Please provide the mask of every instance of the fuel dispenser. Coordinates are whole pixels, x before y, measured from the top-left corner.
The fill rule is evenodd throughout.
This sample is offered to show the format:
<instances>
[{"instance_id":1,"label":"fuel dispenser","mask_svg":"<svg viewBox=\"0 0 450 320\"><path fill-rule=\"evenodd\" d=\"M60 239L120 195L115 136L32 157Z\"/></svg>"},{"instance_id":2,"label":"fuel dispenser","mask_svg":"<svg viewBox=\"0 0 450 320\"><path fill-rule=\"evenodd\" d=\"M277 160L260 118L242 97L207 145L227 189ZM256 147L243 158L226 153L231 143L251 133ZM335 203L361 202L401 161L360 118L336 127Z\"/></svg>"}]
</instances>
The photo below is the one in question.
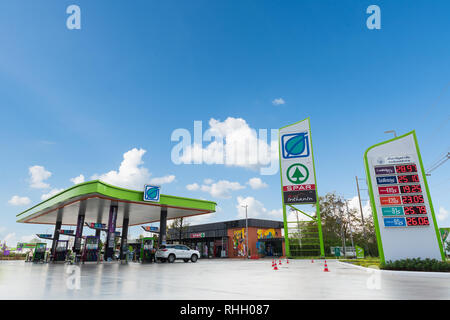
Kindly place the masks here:
<instances>
[{"instance_id":1,"label":"fuel dispenser","mask_svg":"<svg viewBox=\"0 0 450 320\"><path fill-rule=\"evenodd\" d=\"M95 236L86 236L82 256L82 261L85 262L98 262L99 252L99 238Z\"/></svg>"},{"instance_id":2,"label":"fuel dispenser","mask_svg":"<svg viewBox=\"0 0 450 320\"><path fill-rule=\"evenodd\" d=\"M34 252L32 259L33 262L45 262L46 244L47 243L36 243L35 249Z\"/></svg>"},{"instance_id":3,"label":"fuel dispenser","mask_svg":"<svg viewBox=\"0 0 450 320\"><path fill-rule=\"evenodd\" d=\"M154 247L154 239L152 238L143 238L142 241L140 253L140 262L143 263L152 263L154 260L155 253L156 251Z\"/></svg>"},{"instance_id":4,"label":"fuel dispenser","mask_svg":"<svg viewBox=\"0 0 450 320\"><path fill-rule=\"evenodd\" d=\"M68 240L57 240L55 251L56 251L55 254L53 261L59 262L63 261L64 262L66 260L68 248Z\"/></svg>"}]
</instances>

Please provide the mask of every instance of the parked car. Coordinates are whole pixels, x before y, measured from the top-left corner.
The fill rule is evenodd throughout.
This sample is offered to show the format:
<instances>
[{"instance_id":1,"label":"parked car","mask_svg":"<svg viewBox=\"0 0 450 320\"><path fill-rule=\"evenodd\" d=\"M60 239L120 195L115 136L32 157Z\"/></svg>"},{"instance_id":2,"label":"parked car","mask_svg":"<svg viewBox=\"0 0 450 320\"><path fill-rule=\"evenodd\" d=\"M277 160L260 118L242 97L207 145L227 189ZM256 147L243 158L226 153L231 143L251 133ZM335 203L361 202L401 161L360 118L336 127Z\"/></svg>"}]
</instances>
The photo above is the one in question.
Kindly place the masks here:
<instances>
[{"instance_id":1,"label":"parked car","mask_svg":"<svg viewBox=\"0 0 450 320\"><path fill-rule=\"evenodd\" d=\"M200 255L199 251L191 249L184 245L162 245L156 252L156 257L157 261L173 263L176 259L180 259L187 263L189 260L195 263L199 259Z\"/></svg>"}]
</instances>

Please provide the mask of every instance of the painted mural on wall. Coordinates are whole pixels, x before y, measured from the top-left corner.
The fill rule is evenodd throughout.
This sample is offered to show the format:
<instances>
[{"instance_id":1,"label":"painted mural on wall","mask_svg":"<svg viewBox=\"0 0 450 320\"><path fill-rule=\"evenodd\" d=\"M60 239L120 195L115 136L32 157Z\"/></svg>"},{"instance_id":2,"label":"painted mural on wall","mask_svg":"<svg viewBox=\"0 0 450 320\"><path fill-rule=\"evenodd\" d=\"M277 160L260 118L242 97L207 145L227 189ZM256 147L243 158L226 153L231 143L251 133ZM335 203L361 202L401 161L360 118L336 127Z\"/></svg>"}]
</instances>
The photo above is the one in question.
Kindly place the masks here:
<instances>
[{"instance_id":1,"label":"painted mural on wall","mask_svg":"<svg viewBox=\"0 0 450 320\"><path fill-rule=\"evenodd\" d=\"M234 230L233 233L233 245L234 255L236 256L240 256L244 257L245 255L245 228L241 228L243 229Z\"/></svg>"},{"instance_id":2,"label":"painted mural on wall","mask_svg":"<svg viewBox=\"0 0 450 320\"><path fill-rule=\"evenodd\" d=\"M268 239L277 237L278 235L274 228L269 228L271 229L258 229L257 232L257 239Z\"/></svg>"},{"instance_id":3,"label":"painted mural on wall","mask_svg":"<svg viewBox=\"0 0 450 320\"><path fill-rule=\"evenodd\" d=\"M270 244L267 244L263 241L257 241L256 244L257 251L259 255L264 256L272 256L274 255L273 248ZM279 237L278 232L276 232L274 228L271 228L267 229L258 229L257 232L257 239L268 239L277 238Z\"/></svg>"}]
</instances>

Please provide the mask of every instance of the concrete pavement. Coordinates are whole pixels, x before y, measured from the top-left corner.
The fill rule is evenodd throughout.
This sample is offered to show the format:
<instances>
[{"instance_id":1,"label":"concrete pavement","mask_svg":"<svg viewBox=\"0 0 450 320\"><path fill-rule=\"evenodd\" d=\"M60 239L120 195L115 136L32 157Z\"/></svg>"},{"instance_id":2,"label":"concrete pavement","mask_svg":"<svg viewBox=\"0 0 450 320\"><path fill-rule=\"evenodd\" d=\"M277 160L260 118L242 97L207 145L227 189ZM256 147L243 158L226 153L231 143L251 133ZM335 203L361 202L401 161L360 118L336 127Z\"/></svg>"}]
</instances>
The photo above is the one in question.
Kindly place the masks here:
<instances>
[{"instance_id":1,"label":"concrete pavement","mask_svg":"<svg viewBox=\"0 0 450 320\"><path fill-rule=\"evenodd\" d=\"M249 260L227 259L207 260L201 259L196 263L176 262L172 264L164 263L142 265L137 263L117 264L83 265L79 268L60 264L34 264L21 261L0 261L0 299L190 299L270 299L294 300L304 299L450 299L450 275L446 278L435 278L418 275L408 276L384 274L357 268L330 260L327 261L330 272L323 272L324 264L322 260L289 260L289 265L284 258L278 271L272 270L271 259Z\"/></svg>"}]
</instances>

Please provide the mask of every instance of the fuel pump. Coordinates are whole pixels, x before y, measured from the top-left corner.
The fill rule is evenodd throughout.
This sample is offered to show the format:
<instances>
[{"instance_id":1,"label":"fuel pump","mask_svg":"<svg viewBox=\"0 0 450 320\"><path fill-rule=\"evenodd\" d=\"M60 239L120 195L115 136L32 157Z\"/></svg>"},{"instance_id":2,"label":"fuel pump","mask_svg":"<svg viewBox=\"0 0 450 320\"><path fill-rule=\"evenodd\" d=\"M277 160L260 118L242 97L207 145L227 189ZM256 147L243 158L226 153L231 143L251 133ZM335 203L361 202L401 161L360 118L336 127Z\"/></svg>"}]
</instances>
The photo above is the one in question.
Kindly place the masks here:
<instances>
[{"instance_id":1,"label":"fuel pump","mask_svg":"<svg viewBox=\"0 0 450 320\"><path fill-rule=\"evenodd\" d=\"M99 244L99 238L95 236L86 236L82 256L82 261L85 262L98 262Z\"/></svg>"},{"instance_id":2,"label":"fuel pump","mask_svg":"<svg viewBox=\"0 0 450 320\"><path fill-rule=\"evenodd\" d=\"M155 251L153 238L144 238L143 237L141 246L140 259L141 263L152 263L154 259L154 257Z\"/></svg>"},{"instance_id":3,"label":"fuel pump","mask_svg":"<svg viewBox=\"0 0 450 320\"><path fill-rule=\"evenodd\" d=\"M68 249L68 240L57 240L57 244L56 245L54 261L59 262L64 262L66 259Z\"/></svg>"},{"instance_id":4,"label":"fuel pump","mask_svg":"<svg viewBox=\"0 0 450 320\"><path fill-rule=\"evenodd\" d=\"M45 261L46 243L36 243L36 244L32 260L34 262L43 262Z\"/></svg>"}]
</instances>

